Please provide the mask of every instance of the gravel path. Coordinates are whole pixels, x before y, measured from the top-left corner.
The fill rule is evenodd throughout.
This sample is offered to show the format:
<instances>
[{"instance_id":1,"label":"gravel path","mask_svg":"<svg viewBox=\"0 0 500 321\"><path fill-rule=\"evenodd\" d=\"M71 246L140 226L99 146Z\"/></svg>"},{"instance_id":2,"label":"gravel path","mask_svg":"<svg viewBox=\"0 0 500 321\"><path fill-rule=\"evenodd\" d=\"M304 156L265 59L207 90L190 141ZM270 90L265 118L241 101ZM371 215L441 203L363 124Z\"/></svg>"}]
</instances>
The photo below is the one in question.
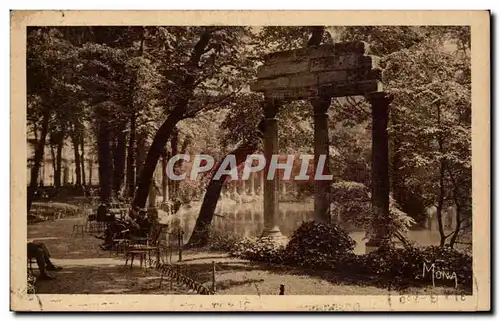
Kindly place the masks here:
<instances>
[{"instance_id":1,"label":"gravel path","mask_svg":"<svg viewBox=\"0 0 500 321\"><path fill-rule=\"evenodd\" d=\"M113 252L103 251L98 246L103 242L90 235L76 238L71 236L74 224L81 223L83 219L73 218L65 218L54 221L48 221L28 226L28 241L37 240L45 243L51 253L52 261L57 265L63 267L63 270L52 273L57 279L48 281L36 281L36 293L53 294L186 294L191 294L187 289L165 278L160 288L160 273L153 269L141 269L137 263L131 270L130 266L124 268L124 260L122 256L116 256ZM36 262L33 267L37 267ZM39 272L35 269L35 274Z\"/></svg>"}]
</instances>

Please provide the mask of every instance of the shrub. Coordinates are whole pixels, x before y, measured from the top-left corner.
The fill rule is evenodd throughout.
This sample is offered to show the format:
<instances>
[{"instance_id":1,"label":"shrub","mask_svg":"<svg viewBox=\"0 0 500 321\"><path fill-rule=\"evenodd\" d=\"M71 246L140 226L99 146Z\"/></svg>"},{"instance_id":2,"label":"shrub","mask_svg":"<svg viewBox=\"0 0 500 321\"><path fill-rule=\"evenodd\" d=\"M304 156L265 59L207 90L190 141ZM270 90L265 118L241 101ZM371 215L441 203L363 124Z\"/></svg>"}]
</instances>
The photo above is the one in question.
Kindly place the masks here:
<instances>
[{"instance_id":1,"label":"shrub","mask_svg":"<svg viewBox=\"0 0 500 321\"><path fill-rule=\"evenodd\" d=\"M348 224L354 227L365 229L370 235L376 231L372 231L373 226L377 226L379 223L374 221L375 217L372 215L370 191L368 187L361 183L348 181L340 181L332 184L331 189L331 195L333 211L332 212L332 218L343 222L343 224ZM389 212L390 218L389 233L394 236L401 235L405 235L408 229L416 223L413 218L402 211L396 201L390 196L390 205Z\"/></svg>"},{"instance_id":2,"label":"shrub","mask_svg":"<svg viewBox=\"0 0 500 321\"><path fill-rule=\"evenodd\" d=\"M355 242L349 235L336 224L325 224L312 221L302 223L300 227L294 232L286 248L286 258L288 262L306 267L333 269L341 267L343 262L352 259Z\"/></svg>"},{"instance_id":3,"label":"shrub","mask_svg":"<svg viewBox=\"0 0 500 321\"><path fill-rule=\"evenodd\" d=\"M456 273L459 284L463 286L472 286L472 257L463 251L452 248L448 246L443 247L435 246L430 246L423 249L422 253L426 262L430 265L433 264L442 271L446 271L449 273ZM449 284L453 284L454 281L448 281Z\"/></svg>"},{"instance_id":4,"label":"shrub","mask_svg":"<svg viewBox=\"0 0 500 321\"><path fill-rule=\"evenodd\" d=\"M432 271L427 270L424 274L424 262L429 270L434 263L436 271L448 272L450 276L454 271L457 276L457 284L468 287L472 284L472 258L468 255L458 250L447 247L430 246L423 248L412 247L402 248L396 248L393 246L383 246L373 252L360 256L357 262L358 266L357 273L371 274L378 278L378 282L385 285L389 283L401 288L413 285L427 285L432 284ZM435 285L455 286L455 281L446 279L438 279L434 278Z\"/></svg>"},{"instance_id":5,"label":"shrub","mask_svg":"<svg viewBox=\"0 0 500 321\"><path fill-rule=\"evenodd\" d=\"M216 228L208 227L208 240L207 245L210 250L219 251L232 252L236 247L238 243L242 240L240 236L236 234L215 229Z\"/></svg>"},{"instance_id":6,"label":"shrub","mask_svg":"<svg viewBox=\"0 0 500 321\"><path fill-rule=\"evenodd\" d=\"M283 263L285 260L285 247L281 244L276 242L272 238L266 237L260 238L246 238L237 243L231 254L238 257L250 260L259 261L263 261L273 263Z\"/></svg>"},{"instance_id":7,"label":"shrub","mask_svg":"<svg viewBox=\"0 0 500 321\"><path fill-rule=\"evenodd\" d=\"M35 292L35 286L36 278L30 270L28 270L27 279L27 293L30 294L34 294Z\"/></svg>"},{"instance_id":8,"label":"shrub","mask_svg":"<svg viewBox=\"0 0 500 321\"><path fill-rule=\"evenodd\" d=\"M401 248L395 248L392 244L382 246L373 252L360 256L360 265L361 273L370 274L378 278L381 283L387 283L396 284L401 287L409 286L411 284L415 283L422 274L422 268L424 260L421 251L415 247Z\"/></svg>"},{"instance_id":9,"label":"shrub","mask_svg":"<svg viewBox=\"0 0 500 321\"><path fill-rule=\"evenodd\" d=\"M74 205L64 203L52 202L34 202L32 205L31 211L28 215L29 220L34 220L35 222L42 221L52 218L59 218L63 217L76 216L82 213L83 211L82 209Z\"/></svg>"},{"instance_id":10,"label":"shrub","mask_svg":"<svg viewBox=\"0 0 500 321\"><path fill-rule=\"evenodd\" d=\"M220 231L213 229L209 230L209 248L215 250L228 251L234 256L250 260L281 264L286 263L291 265L317 269L325 269L346 275L355 276L357 281L366 276L368 283L383 286L390 286L395 289L400 289L410 286L427 286L432 285L432 271L423 272L424 262L429 269L434 264L436 271L446 272L450 275L456 273L458 285L471 288L472 282L472 257L465 252L448 247L431 246L422 248L410 246L403 248L396 247L394 243L386 243L373 252L362 255L355 255L353 251L355 243L345 231L335 224L326 224L310 221L304 223L295 231L286 247L271 238L250 238L240 239L237 235ZM451 279L435 278L434 283L438 286L455 286L455 281Z\"/></svg>"}]
</instances>

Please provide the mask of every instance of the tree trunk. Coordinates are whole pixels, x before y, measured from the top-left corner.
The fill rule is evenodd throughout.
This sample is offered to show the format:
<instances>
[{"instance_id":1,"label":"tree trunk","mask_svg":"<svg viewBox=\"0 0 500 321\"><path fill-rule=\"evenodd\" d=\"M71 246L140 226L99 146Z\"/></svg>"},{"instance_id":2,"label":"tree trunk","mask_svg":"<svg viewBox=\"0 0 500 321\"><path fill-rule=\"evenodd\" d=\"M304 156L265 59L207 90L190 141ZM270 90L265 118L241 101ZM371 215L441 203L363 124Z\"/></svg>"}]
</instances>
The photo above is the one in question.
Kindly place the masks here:
<instances>
[{"instance_id":1,"label":"tree trunk","mask_svg":"<svg viewBox=\"0 0 500 321\"><path fill-rule=\"evenodd\" d=\"M164 123L160 127L157 132L149 149L144 165L143 165L138 183L137 191L134 196L133 205L140 208L144 208L146 203L153 175L159 159L172 132L177 124L183 117L187 109L188 104L192 97L196 86L195 81L196 72L199 68L199 62L206 49L210 40L213 27L206 27L195 46L189 60L184 66L187 72L183 81L180 85L180 92L173 106L175 106Z\"/></svg>"},{"instance_id":2,"label":"tree trunk","mask_svg":"<svg viewBox=\"0 0 500 321\"><path fill-rule=\"evenodd\" d=\"M92 186L92 182L93 166L93 160L89 160L89 176L88 180L89 186Z\"/></svg>"},{"instance_id":3,"label":"tree trunk","mask_svg":"<svg viewBox=\"0 0 500 321\"><path fill-rule=\"evenodd\" d=\"M119 195L119 193L123 185L125 174L126 149L126 135L123 130L118 132L117 139L116 147L114 150L114 156L113 154L114 163L113 188L115 195Z\"/></svg>"},{"instance_id":4,"label":"tree trunk","mask_svg":"<svg viewBox=\"0 0 500 321\"><path fill-rule=\"evenodd\" d=\"M167 203L169 200L168 178L167 171L168 156L168 152L166 148L165 147L164 153L162 156L162 189L163 203Z\"/></svg>"},{"instance_id":5,"label":"tree trunk","mask_svg":"<svg viewBox=\"0 0 500 321\"><path fill-rule=\"evenodd\" d=\"M80 187L82 183L81 172L81 159L79 153L79 139L78 139L75 134L72 138L74 152L75 166L76 185Z\"/></svg>"},{"instance_id":6,"label":"tree trunk","mask_svg":"<svg viewBox=\"0 0 500 321\"><path fill-rule=\"evenodd\" d=\"M55 185L55 176L57 168L56 162L57 162L56 158L56 154L54 149L54 145L50 144L50 148L52 161L53 173L53 180L52 184Z\"/></svg>"},{"instance_id":7,"label":"tree trunk","mask_svg":"<svg viewBox=\"0 0 500 321\"><path fill-rule=\"evenodd\" d=\"M456 211L455 215L456 223L455 228L450 240L449 245L453 248L456 242L460 232L462 226L461 225L463 221L461 217L462 217L461 212L462 214L462 205L459 200L462 199L459 195L459 187L455 180L455 179L452 172L448 166L448 172L451 180L454 187L453 194L454 202L456 207Z\"/></svg>"},{"instance_id":8,"label":"tree trunk","mask_svg":"<svg viewBox=\"0 0 500 321\"><path fill-rule=\"evenodd\" d=\"M171 157L173 157L179 154L179 133L177 128L174 128L174 129L171 136L170 142L172 154ZM177 192L179 183L179 181L171 180L169 181L170 185L170 189L169 190L171 195L176 196L177 196ZM174 169L174 173L178 174L178 170L180 161L178 161L174 166L173 171Z\"/></svg>"},{"instance_id":9,"label":"tree trunk","mask_svg":"<svg viewBox=\"0 0 500 321\"><path fill-rule=\"evenodd\" d=\"M86 181L85 162L85 152L84 143L85 143L83 135L83 133L80 138L81 154L80 160L81 166L81 170L82 184L85 185L86 185Z\"/></svg>"},{"instance_id":10,"label":"tree trunk","mask_svg":"<svg viewBox=\"0 0 500 321\"><path fill-rule=\"evenodd\" d=\"M188 244L190 246L205 246L208 240L208 228L211 224L213 217L221 192L223 186L229 175L222 175L218 180L210 179L209 183L207 187L197 220ZM237 166L246 160L247 156L252 154L258 149L258 140L243 143L228 155L235 155ZM212 176L216 173L226 155L216 167Z\"/></svg>"},{"instance_id":11,"label":"tree trunk","mask_svg":"<svg viewBox=\"0 0 500 321\"><path fill-rule=\"evenodd\" d=\"M137 82L137 72L134 72L131 82L131 89L129 95L130 100L129 102L131 110L130 120L129 135L129 139L127 148L126 177L126 185L127 197L133 198L135 193L136 187L136 177L137 173L136 168L136 150L137 146L136 142L137 138L137 130L136 126L137 118L136 108L134 100L134 93L136 92ZM143 28L141 35L139 53L140 56L143 56L144 52L145 28Z\"/></svg>"},{"instance_id":12,"label":"tree trunk","mask_svg":"<svg viewBox=\"0 0 500 321\"><path fill-rule=\"evenodd\" d=\"M37 142L35 152L34 163L31 172L30 183L28 188L27 199L27 212L29 213L37 187L38 182L38 178L41 165L44 155L45 144L48 131L49 123L50 111L46 106L45 109L42 120L42 127L41 131L40 138Z\"/></svg>"},{"instance_id":13,"label":"tree trunk","mask_svg":"<svg viewBox=\"0 0 500 321\"><path fill-rule=\"evenodd\" d=\"M112 186L113 168L111 146L110 147L111 139L111 134L108 123L103 119L99 125L98 136L98 160L99 166L98 168L99 176L100 194L101 202L107 202L111 200L112 194Z\"/></svg>"},{"instance_id":14,"label":"tree trunk","mask_svg":"<svg viewBox=\"0 0 500 321\"><path fill-rule=\"evenodd\" d=\"M402 143L398 129L391 135L391 141L392 145L391 152L392 150L390 167L391 179L391 189L393 196L395 200L399 205L403 206L405 202L405 195L404 178L400 169L402 165L402 156L401 151ZM397 110L393 108L390 112L391 117L390 118L392 128L400 125L399 119L397 116Z\"/></svg>"},{"instance_id":15,"label":"tree trunk","mask_svg":"<svg viewBox=\"0 0 500 321\"><path fill-rule=\"evenodd\" d=\"M137 190L134 197L133 204L134 207L144 208L148 197L153 175L159 159L163 152L164 147L177 123L181 120L184 108L176 108L168 117L166 121L161 125L156 134L149 150L144 164L140 172L140 176L138 183Z\"/></svg>"},{"instance_id":16,"label":"tree trunk","mask_svg":"<svg viewBox=\"0 0 500 321\"><path fill-rule=\"evenodd\" d=\"M64 139L63 138L59 138L57 142L56 159L56 170L54 174L54 184L56 189L61 187L62 171L62 151Z\"/></svg>"},{"instance_id":17,"label":"tree trunk","mask_svg":"<svg viewBox=\"0 0 500 321\"><path fill-rule=\"evenodd\" d=\"M453 248L455 244L460 233L462 221L461 216L461 210L462 210L458 201L455 198L456 211L455 216L456 214L456 225L452 235L451 236L450 240L449 245Z\"/></svg>"},{"instance_id":18,"label":"tree trunk","mask_svg":"<svg viewBox=\"0 0 500 321\"><path fill-rule=\"evenodd\" d=\"M444 167L444 163L442 160L440 163L440 168L439 189L439 196L436 214L437 216L439 233L440 235L440 246L444 246L447 238L444 232L443 224L442 219L442 213L444 202L444 176L445 172Z\"/></svg>"},{"instance_id":19,"label":"tree trunk","mask_svg":"<svg viewBox=\"0 0 500 321\"><path fill-rule=\"evenodd\" d=\"M446 170L445 162L443 158L440 159L439 182L439 196L437 210L436 214L437 214L439 232L440 234L440 247L444 246L446 241L447 237L444 232L443 224L442 219L442 213L444 202L445 194L444 196L445 190L444 184L445 168ZM438 144L440 156L442 156L444 151L443 142L443 137L440 131L438 134ZM440 107L438 103L437 110L437 125L440 130L441 128L441 118Z\"/></svg>"},{"instance_id":20,"label":"tree trunk","mask_svg":"<svg viewBox=\"0 0 500 321\"><path fill-rule=\"evenodd\" d=\"M33 128L34 136L34 143L33 147L34 145L35 149L38 142L38 127L36 123L36 121L33 125L34 129Z\"/></svg>"},{"instance_id":21,"label":"tree trunk","mask_svg":"<svg viewBox=\"0 0 500 321\"><path fill-rule=\"evenodd\" d=\"M191 137L187 136L183 142L180 152L180 154L186 154L188 148L192 141ZM180 159L176 164L179 169L179 170L183 168L184 160L185 159Z\"/></svg>"},{"instance_id":22,"label":"tree trunk","mask_svg":"<svg viewBox=\"0 0 500 321\"><path fill-rule=\"evenodd\" d=\"M128 146L127 157L127 171L126 175L127 187L127 193L128 197L133 198L135 191L135 181L136 176L135 165L136 136L136 115L134 111L130 118L130 130Z\"/></svg>"},{"instance_id":23,"label":"tree trunk","mask_svg":"<svg viewBox=\"0 0 500 321\"><path fill-rule=\"evenodd\" d=\"M181 154L185 154L188 148L192 141L192 138L189 136L187 136L183 142L181 149ZM182 159L181 161L183 161Z\"/></svg>"},{"instance_id":24,"label":"tree trunk","mask_svg":"<svg viewBox=\"0 0 500 321\"><path fill-rule=\"evenodd\" d=\"M142 133L138 135L136 150L136 186L140 178L141 171L147 156L146 143L146 138L145 134ZM134 189L134 191L137 187L137 185Z\"/></svg>"}]
</instances>

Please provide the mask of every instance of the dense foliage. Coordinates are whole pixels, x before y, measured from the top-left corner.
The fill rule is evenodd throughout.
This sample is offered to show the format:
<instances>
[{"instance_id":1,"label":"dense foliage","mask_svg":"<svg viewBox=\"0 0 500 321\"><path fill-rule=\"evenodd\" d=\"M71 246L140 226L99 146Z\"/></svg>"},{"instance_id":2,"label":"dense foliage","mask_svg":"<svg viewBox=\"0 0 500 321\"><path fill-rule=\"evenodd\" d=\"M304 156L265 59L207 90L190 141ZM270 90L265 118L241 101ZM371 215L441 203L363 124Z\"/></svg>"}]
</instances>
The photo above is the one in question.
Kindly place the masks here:
<instances>
[{"instance_id":1,"label":"dense foliage","mask_svg":"<svg viewBox=\"0 0 500 321\"><path fill-rule=\"evenodd\" d=\"M247 238L240 241L229 240L223 247L230 249L231 255L250 260L278 264L284 264L316 270L326 270L347 278L354 277L374 285L391 287L396 289L412 286L426 286L433 284L437 286L460 287L471 290L472 281L472 257L467 253L448 247L429 246L420 248L411 246L405 247L397 247L388 242L376 250L367 254L357 255L353 253L354 241L340 228L336 225L326 225L312 221L303 223L295 232L286 247L268 238L252 239Z\"/></svg>"},{"instance_id":2,"label":"dense foliage","mask_svg":"<svg viewBox=\"0 0 500 321\"><path fill-rule=\"evenodd\" d=\"M208 230L208 247L210 250L217 251L232 252L240 241L241 241L241 237L232 233L227 232L223 232L213 228L211 226Z\"/></svg>"},{"instance_id":3,"label":"dense foliage","mask_svg":"<svg viewBox=\"0 0 500 321\"><path fill-rule=\"evenodd\" d=\"M284 250L284 246L276 241L269 237L263 237L261 238L246 238L236 243L231 253L232 255L246 259L250 260L267 262L270 263L281 263L285 262L286 258L286 254Z\"/></svg>"},{"instance_id":4,"label":"dense foliage","mask_svg":"<svg viewBox=\"0 0 500 321\"><path fill-rule=\"evenodd\" d=\"M357 257L355 266L358 273L365 274L369 273L377 277L377 282L386 285L391 285L395 287L402 287L416 285L420 284L423 285L433 284L437 286L451 286L449 287L461 286L470 288L472 284L472 259L469 255L458 250L447 247L442 247L432 246L421 248L410 247L404 248L397 248L390 246L386 246L380 248L373 252ZM443 273L448 276L444 278Z\"/></svg>"},{"instance_id":5,"label":"dense foliage","mask_svg":"<svg viewBox=\"0 0 500 321\"><path fill-rule=\"evenodd\" d=\"M41 182L55 185L57 190L68 181L64 179L63 147L69 144L74 150L76 185L88 185L87 176L96 160L99 168L100 197L104 201L117 197L126 197L143 207L154 175L157 183L162 180L155 171L163 158L185 152L205 152L219 158L251 140L255 153L262 150L257 128L262 117L262 97L247 90L264 55L271 52L307 46L318 27L297 26L260 28L184 26L108 27L89 26L85 27L30 27L27 32L28 131L36 154L28 160L32 171L28 201L29 209L39 181L40 164L50 158L54 168L53 182ZM393 97L389 126L390 141L391 213L395 233L403 233L413 223L424 225L428 208L436 207L436 220L442 223L444 209L453 206L456 210L456 227L451 233L440 225L441 245L453 246L470 233L472 221L470 28L463 26L347 26L325 28L316 43L330 43L336 41L366 41L371 53L380 57L384 86ZM341 97L333 100L329 113L330 168L334 178L332 199L338 215L365 228L370 225L367 203L363 201L371 184L371 119L369 106L363 97ZM313 138L312 109L308 100L283 105L279 112L280 153L312 153ZM202 200L208 181L170 182L162 184L162 195L169 189L169 198L184 203ZM312 182L288 186L287 191L299 200L309 198L313 190Z\"/></svg>"},{"instance_id":6,"label":"dense foliage","mask_svg":"<svg viewBox=\"0 0 500 321\"><path fill-rule=\"evenodd\" d=\"M302 224L292 235L286 249L286 255L288 260L302 266L311 267L316 267L322 269L335 269L339 266L353 254L355 243L347 233L336 224L329 225L313 221L309 221Z\"/></svg>"}]
</instances>

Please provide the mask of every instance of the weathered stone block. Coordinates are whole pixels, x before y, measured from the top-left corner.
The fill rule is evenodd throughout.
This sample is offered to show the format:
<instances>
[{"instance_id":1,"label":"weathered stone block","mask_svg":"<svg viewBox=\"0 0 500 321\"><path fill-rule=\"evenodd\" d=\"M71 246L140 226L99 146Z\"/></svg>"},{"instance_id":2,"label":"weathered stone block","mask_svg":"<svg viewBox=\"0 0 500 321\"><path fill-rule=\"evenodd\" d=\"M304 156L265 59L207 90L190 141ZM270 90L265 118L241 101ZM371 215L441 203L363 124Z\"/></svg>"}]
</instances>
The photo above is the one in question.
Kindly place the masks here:
<instances>
[{"instance_id":1,"label":"weathered stone block","mask_svg":"<svg viewBox=\"0 0 500 321\"><path fill-rule=\"evenodd\" d=\"M321 58L311 60L310 69L311 72L327 71L336 70L355 69L360 68L365 66L365 61L363 56L359 54L353 54L349 55L334 56Z\"/></svg>"},{"instance_id":2,"label":"weathered stone block","mask_svg":"<svg viewBox=\"0 0 500 321\"><path fill-rule=\"evenodd\" d=\"M337 82L344 81L348 79L348 71L344 70L338 70L336 71L332 71L322 72L317 74L317 81L318 85L326 84L331 83Z\"/></svg>"},{"instance_id":3,"label":"weathered stone block","mask_svg":"<svg viewBox=\"0 0 500 321\"><path fill-rule=\"evenodd\" d=\"M348 82L360 81L377 80L381 80L381 76L382 71L379 69L372 69L361 68L357 69L351 70L346 70L348 76L344 79Z\"/></svg>"},{"instance_id":4,"label":"weathered stone block","mask_svg":"<svg viewBox=\"0 0 500 321\"><path fill-rule=\"evenodd\" d=\"M317 85L317 78L316 74L310 73L303 73L298 75L290 76L289 87L308 87Z\"/></svg>"},{"instance_id":5,"label":"weathered stone block","mask_svg":"<svg viewBox=\"0 0 500 321\"><path fill-rule=\"evenodd\" d=\"M287 77L278 77L280 78L270 79L262 79L251 85L250 88L253 91L262 91L274 89L278 89L287 88L289 85L289 78Z\"/></svg>"},{"instance_id":6,"label":"weathered stone block","mask_svg":"<svg viewBox=\"0 0 500 321\"><path fill-rule=\"evenodd\" d=\"M307 72L309 69L309 59L305 59L300 61L292 62L288 62L269 65L264 65L258 68L257 75L258 78L270 78L283 75L294 74L302 72Z\"/></svg>"},{"instance_id":7,"label":"weathered stone block","mask_svg":"<svg viewBox=\"0 0 500 321\"><path fill-rule=\"evenodd\" d=\"M268 98L280 100L285 101L293 101L297 100L306 99L316 96L317 91L312 88L295 88L293 89L280 90L270 91L264 92L265 97Z\"/></svg>"},{"instance_id":8,"label":"weathered stone block","mask_svg":"<svg viewBox=\"0 0 500 321\"><path fill-rule=\"evenodd\" d=\"M323 45L315 47L308 47L299 49L273 53L265 57L266 63L257 70L258 81L250 86L252 91L264 92L265 97L282 100L292 100L307 99L319 95L344 96L359 95L382 91L380 82L381 76L381 71L378 67L379 58L365 55L369 48L364 42L353 42L351 43L339 43L331 45Z\"/></svg>"},{"instance_id":9,"label":"weathered stone block","mask_svg":"<svg viewBox=\"0 0 500 321\"><path fill-rule=\"evenodd\" d=\"M302 57L316 58L353 53L364 54L368 49L367 43L362 42L351 42L347 43L328 44L312 47L307 47L298 49L272 53L264 57L266 64L270 64L278 62L292 61L304 58Z\"/></svg>"},{"instance_id":10,"label":"weathered stone block","mask_svg":"<svg viewBox=\"0 0 500 321\"><path fill-rule=\"evenodd\" d=\"M333 97L363 95L367 93L379 92L383 91L382 85L380 81L374 80L359 82L350 83L346 83L334 84L330 86L322 88L320 92L329 94Z\"/></svg>"}]
</instances>

